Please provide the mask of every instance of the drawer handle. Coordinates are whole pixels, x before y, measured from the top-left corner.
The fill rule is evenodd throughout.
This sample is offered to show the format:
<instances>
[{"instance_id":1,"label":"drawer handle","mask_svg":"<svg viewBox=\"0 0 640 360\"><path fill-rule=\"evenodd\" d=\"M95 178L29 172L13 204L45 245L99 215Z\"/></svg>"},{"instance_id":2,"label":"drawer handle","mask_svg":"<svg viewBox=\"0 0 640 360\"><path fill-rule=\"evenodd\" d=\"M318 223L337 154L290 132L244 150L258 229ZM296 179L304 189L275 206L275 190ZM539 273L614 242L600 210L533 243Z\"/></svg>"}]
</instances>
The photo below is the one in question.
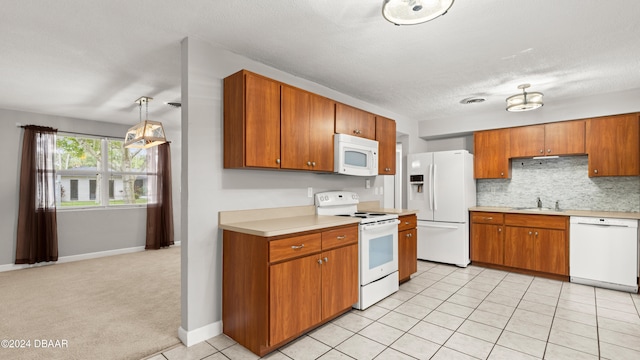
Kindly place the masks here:
<instances>
[{"instance_id":1,"label":"drawer handle","mask_svg":"<svg viewBox=\"0 0 640 360\"><path fill-rule=\"evenodd\" d=\"M407 221L406 223L405 221L405 225L409 225L411 223Z\"/></svg>"},{"instance_id":2,"label":"drawer handle","mask_svg":"<svg viewBox=\"0 0 640 360\"><path fill-rule=\"evenodd\" d=\"M413 234L410 233L406 234L406 237L412 237L412 235Z\"/></svg>"},{"instance_id":3,"label":"drawer handle","mask_svg":"<svg viewBox=\"0 0 640 360\"><path fill-rule=\"evenodd\" d=\"M291 246L291 248L295 250L300 249L302 249L304 246L304 244L302 244L297 246L295 245Z\"/></svg>"},{"instance_id":4,"label":"drawer handle","mask_svg":"<svg viewBox=\"0 0 640 360\"><path fill-rule=\"evenodd\" d=\"M346 235L341 235L343 236L337 236L337 239L340 240L344 240L346 237Z\"/></svg>"},{"instance_id":5,"label":"drawer handle","mask_svg":"<svg viewBox=\"0 0 640 360\"><path fill-rule=\"evenodd\" d=\"M484 220L493 220L493 217L485 217Z\"/></svg>"}]
</instances>

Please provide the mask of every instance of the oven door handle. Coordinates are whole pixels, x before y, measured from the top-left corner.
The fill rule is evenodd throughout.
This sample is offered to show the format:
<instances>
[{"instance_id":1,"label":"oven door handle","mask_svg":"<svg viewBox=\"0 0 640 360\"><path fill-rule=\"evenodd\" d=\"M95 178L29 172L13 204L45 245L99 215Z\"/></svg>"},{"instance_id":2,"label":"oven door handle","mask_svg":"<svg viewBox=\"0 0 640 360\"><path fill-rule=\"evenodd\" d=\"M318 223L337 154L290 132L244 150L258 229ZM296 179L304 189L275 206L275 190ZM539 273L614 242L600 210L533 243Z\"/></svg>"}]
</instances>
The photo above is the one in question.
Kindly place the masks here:
<instances>
[{"instance_id":1,"label":"oven door handle","mask_svg":"<svg viewBox=\"0 0 640 360\"><path fill-rule=\"evenodd\" d=\"M362 225L362 230L380 230L389 227L397 226L400 222L399 220L395 220L395 221L382 224L370 224Z\"/></svg>"}]
</instances>

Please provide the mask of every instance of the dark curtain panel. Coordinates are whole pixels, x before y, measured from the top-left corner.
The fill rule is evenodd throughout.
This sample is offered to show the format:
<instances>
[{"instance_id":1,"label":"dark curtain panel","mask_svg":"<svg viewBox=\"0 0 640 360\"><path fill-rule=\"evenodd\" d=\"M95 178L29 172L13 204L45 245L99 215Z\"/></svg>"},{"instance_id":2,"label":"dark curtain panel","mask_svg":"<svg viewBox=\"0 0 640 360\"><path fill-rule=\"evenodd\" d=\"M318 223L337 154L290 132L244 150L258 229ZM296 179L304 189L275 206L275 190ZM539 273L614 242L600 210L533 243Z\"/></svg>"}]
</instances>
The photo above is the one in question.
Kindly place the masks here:
<instances>
[{"instance_id":1,"label":"dark curtain panel","mask_svg":"<svg viewBox=\"0 0 640 360\"><path fill-rule=\"evenodd\" d=\"M32 264L40 262L57 261L58 257L57 221L56 213L55 176L54 158L55 154L55 135L57 130L52 128L29 125L24 128L20 178L19 209L18 213L16 255L15 264Z\"/></svg>"},{"instance_id":2,"label":"dark curtain panel","mask_svg":"<svg viewBox=\"0 0 640 360\"><path fill-rule=\"evenodd\" d=\"M150 153L148 165L152 171L155 168L156 175L149 176L148 181L148 191L146 244L145 249L159 249L162 247L167 247L174 244L174 228L173 219L171 167L170 154L170 143L164 143L154 148Z\"/></svg>"}]
</instances>

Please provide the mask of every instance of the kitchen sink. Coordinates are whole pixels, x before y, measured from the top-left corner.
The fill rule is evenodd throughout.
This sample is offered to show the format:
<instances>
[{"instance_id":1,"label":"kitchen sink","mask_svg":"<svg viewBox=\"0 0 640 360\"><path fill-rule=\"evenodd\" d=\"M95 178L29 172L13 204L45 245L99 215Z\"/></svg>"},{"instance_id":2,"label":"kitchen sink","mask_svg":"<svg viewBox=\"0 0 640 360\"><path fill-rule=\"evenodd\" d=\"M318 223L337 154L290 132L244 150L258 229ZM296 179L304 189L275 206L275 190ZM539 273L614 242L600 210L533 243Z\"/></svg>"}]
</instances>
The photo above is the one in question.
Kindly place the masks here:
<instances>
[{"instance_id":1,"label":"kitchen sink","mask_svg":"<svg viewBox=\"0 0 640 360\"><path fill-rule=\"evenodd\" d=\"M511 209L516 210L526 211L545 212L560 212L563 210L557 210L552 208L548 208L542 207L543 208L533 207L534 208L526 207L516 207Z\"/></svg>"}]
</instances>

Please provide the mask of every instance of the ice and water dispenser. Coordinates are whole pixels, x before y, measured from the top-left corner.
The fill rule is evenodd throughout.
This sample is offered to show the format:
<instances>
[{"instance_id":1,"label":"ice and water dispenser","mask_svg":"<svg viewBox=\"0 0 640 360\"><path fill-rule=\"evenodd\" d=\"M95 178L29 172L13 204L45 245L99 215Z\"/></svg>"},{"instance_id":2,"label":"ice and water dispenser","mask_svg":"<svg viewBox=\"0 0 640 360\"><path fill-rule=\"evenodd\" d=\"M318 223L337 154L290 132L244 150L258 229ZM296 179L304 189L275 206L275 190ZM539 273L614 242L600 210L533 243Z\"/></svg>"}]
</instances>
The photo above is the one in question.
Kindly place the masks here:
<instances>
[{"instance_id":1,"label":"ice and water dispenser","mask_svg":"<svg viewBox=\"0 0 640 360\"><path fill-rule=\"evenodd\" d=\"M410 190L411 194L411 199L416 199L421 197L423 192L424 186L424 175L420 174L421 175L410 175L409 180L409 182L411 186Z\"/></svg>"}]
</instances>

